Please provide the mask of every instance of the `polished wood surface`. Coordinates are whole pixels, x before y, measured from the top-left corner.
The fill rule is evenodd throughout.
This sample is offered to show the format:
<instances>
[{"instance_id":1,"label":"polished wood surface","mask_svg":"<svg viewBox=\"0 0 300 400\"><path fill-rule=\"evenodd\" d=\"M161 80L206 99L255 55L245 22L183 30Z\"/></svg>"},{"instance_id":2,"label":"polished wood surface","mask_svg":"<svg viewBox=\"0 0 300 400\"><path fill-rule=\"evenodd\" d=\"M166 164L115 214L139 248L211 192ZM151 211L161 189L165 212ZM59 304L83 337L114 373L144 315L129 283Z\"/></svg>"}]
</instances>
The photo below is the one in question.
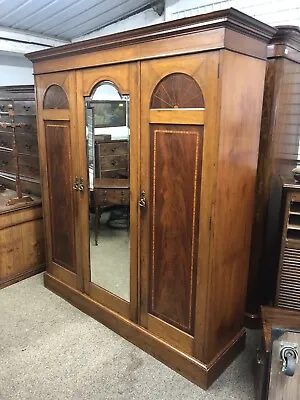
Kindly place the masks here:
<instances>
[{"instance_id":1,"label":"polished wood surface","mask_svg":"<svg viewBox=\"0 0 300 400\"><path fill-rule=\"evenodd\" d=\"M41 154L41 170L44 181L43 198L50 215L51 196L60 196L49 190L48 152L45 143L45 123L70 124L70 153L60 165L70 164L68 176L81 178L84 184L88 183L86 148L85 98L91 96L98 82L111 81L121 94L129 96L130 117L129 184L127 188L99 187L97 179L94 191L100 202L109 197L111 202L126 198L130 203L130 302L125 301L91 282L90 259L89 190L73 191L70 196L75 205L70 211L75 230L74 273L53 262L51 245L48 256L49 264L45 281L47 286L190 379L205 388L221 373L244 346L243 314L249 257L259 134L265 67L266 42L274 30L234 10L222 12L178 21L99 39L31 55L33 59L38 98L39 122L39 147ZM67 94L70 110L43 109L44 93L54 83L63 88ZM105 166L113 171L122 156L115 146L106 151L105 157L110 157ZM49 217L46 224L47 244L53 241ZM119 39L125 37L121 47Z\"/></svg>"},{"instance_id":2,"label":"polished wood surface","mask_svg":"<svg viewBox=\"0 0 300 400\"><path fill-rule=\"evenodd\" d=\"M52 226L51 225L52 243L52 248L53 260L57 263L72 271L75 271L74 256L74 238L72 234L74 230L72 214L72 182L70 178L70 159L68 160L70 152L70 132L69 125L65 124L47 121L45 124L46 148L48 157L48 174L49 190L51 194L50 201L50 210ZM63 171L60 167L64 165Z\"/></svg>"},{"instance_id":3,"label":"polished wood surface","mask_svg":"<svg viewBox=\"0 0 300 400\"><path fill-rule=\"evenodd\" d=\"M217 350L221 351L223 345L243 327L244 304L246 292L250 252L251 232L254 204L256 173L258 154L260 119L262 103L265 66L264 62L235 54L231 52L223 53L221 73L222 85L222 94L220 114L220 133L218 157L218 172L216 184L215 210L212 222L213 238L211 242L211 260L210 279L213 283L214 290L209 293L208 297L209 319L207 323L207 356L209 360ZM250 80L244 81L244 74L254 76L257 84L254 88ZM252 104L250 109L246 104ZM237 70L232 68L233 64Z\"/></svg>"},{"instance_id":4,"label":"polished wood surface","mask_svg":"<svg viewBox=\"0 0 300 400\"><path fill-rule=\"evenodd\" d=\"M91 53L100 52L104 55L107 51L117 57L119 48L123 55L122 60L128 61L129 56L131 60L136 60L138 52L140 60L144 49L148 49L153 43L154 45L151 49L155 56L169 55L173 52L174 46L172 39L178 39L178 32L180 28L180 35L188 35L192 40L187 41L185 48L179 50L182 55L190 52L189 46L196 37L192 34L197 33L198 45L193 51L199 51L226 48L241 51L249 51L249 55L254 55L264 58L266 54L266 49L263 43L269 40L275 32L273 28L237 10L231 8L226 10L222 10L164 23L106 36L55 48L33 53L27 55L36 65L37 72L58 70L59 66L69 69L76 63L76 68L83 68L82 63L77 64L77 59L88 60ZM223 36L225 34L237 32L242 34L237 41L238 49L234 47L235 41ZM250 41L251 45L247 45L252 37L257 40L256 46ZM108 63L108 59L98 60L99 65ZM160 44L159 49L155 46L158 40ZM246 43L239 44L243 38ZM71 59L75 54L76 60ZM97 64L94 59L92 65ZM171 42L173 46L167 47ZM115 62L119 60L115 57Z\"/></svg>"},{"instance_id":5,"label":"polished wood surface","mask_svg":"<svg viewBox=\"0 0 300 400\"><path fill-rule=\"evenodd\" d=\"M300 54L300 29L293 27L283 26L278 29L268 48L268 59L265 83L259 154L256 189L256 197L255 214L253 222L251 252L246 309L246 324L255 324L258 328L260 305L274 301L276 285L276 280L279 258L281 234L281 225L280 214L282 190L282 185L279 175L285 178L292 178L291 170L297 165L300 132L298 128L300 92L300 59L290 58L292 45L294 53Z\"/></svg>"},{"instance_id":6,"label":"polished wood surface","mask_svg":"<svg viewBox=\"0 0 300 400\"><path fill-rule=\"evenodd\" d=\"M80 246L75 246L75 243L79 243L79 238L81 234L81 229L77 223L78 211L78 203L81 193L75 192L78 196L73 196L73 185L76 176L80 177L78 166L78 139L76 133L76 96L75 73L70 73L66 74L63 73L59 74L50 74L42 77L36 76L37 111L39 155L40 159L40 169L42 180L47 183L42 186L43 210L45 227L47 268L50 271L62 281L71 285L75 283L77 288L82 288L82 268L80 268ZM65 256L70 260L74 260L74 263L69 270L62 265L56 262L53 252L55 245L52 240L53 236L52 231L53 222L51 212L52 197L55 192L60 197L60 190L66 190L66 188L60 188L54 183L56 192L50 191L48 180L52 174L49 158L53 160L54 165L59 173L61 166L57 166L55 154L56 149L52 149L54 153L49 155L47 151L48 142L46 131L47 125L54 125L52 129L56 130L55 126L57 126L57 135L61 132L67 133L68 140L64 138L68 152L64 155L60 154L63 159L63 166L68 170L69 176L64 175L64 179L68 180L67 184L69 189L68 198L62 200L73 206L69 209L65 209L63 213L72 213L71 227L74 231L68 231L68 237L62 238L69 243L74 243L72 250L73 254ZM61 87L66 94L69 102L69 109L48 109L44 110L43 106L44 102L44 97L48 88L56 84Z\"/></svg>"},{"instance_id":7,"label":"polished wood surface","mask_svg":"<svg viewBox=\"0 0 300 400\"><path fill-rule=\"evenodd\" d=\"M90 296L75 289L71 286L67 285L60 280L46 273L44 277L44 282L46 287L72 304L82 311L94 318L122 336L129 341L156 358L177 372L202 388L207 389L215 381L232 359L236 358L244 348L245 342L245 333L244 331L236 337L224 351L221 358L216 358L210 364L205 364L193 357L191 357L147 330L116 312L111 309L111 305L107 306L98 301L93 300Z\"/></svg>"},{"instance_id":8,"label":"polished wood surface","mask_svg":"<svg viewBox=\"0 0 300 400\"><path fill-rule=\"evenodd\" d=\"M4 192L0 193L0 288L4 287L35 274L45 269L44 238L41 201L36 197L32 202L22 205L7 206L8 199L17 196L14 191L8 189Z\"/></svg>"},{"instance_id":9,"label":"polished wood surface","mask_svg":"<svg viewBox=\"0 0 300 400\"><path fill-rule=\"evenodd\" d=\"M148 208L151 218L150 229L151 233L152 253L150 271L150 286L151 298L149 312L177 327L192 334L194 323L195 289L195 281L197 266L197 242L199 226L199 199L202 163L203 127L167 125L160 125L152 124L150 134L151 153L150 180L151 189Z\"/></svg>"}]
</instances>

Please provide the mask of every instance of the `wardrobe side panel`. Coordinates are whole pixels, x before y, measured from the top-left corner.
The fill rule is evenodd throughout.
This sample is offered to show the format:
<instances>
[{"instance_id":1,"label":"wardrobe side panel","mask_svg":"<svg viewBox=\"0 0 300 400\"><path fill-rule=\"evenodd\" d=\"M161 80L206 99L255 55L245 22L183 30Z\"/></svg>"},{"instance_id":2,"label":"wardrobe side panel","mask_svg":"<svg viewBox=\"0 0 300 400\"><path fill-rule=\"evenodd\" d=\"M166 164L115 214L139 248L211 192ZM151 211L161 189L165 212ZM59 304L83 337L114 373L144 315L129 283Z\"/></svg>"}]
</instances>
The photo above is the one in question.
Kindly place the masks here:
<instances>
[{"instance_id":1,"label":"wardrobe side panel","mask_svg":"<svg viewBox=\"0 0 300 400\"><path fill-rule=\"evenodd\" d=\"M222 51L220 66L221 91L219 141L216 189L215 216L211 246L210 275L210 285L208 303L208 317L206 329L206 344L205 348L206 360L210 361L215 357L236 338L240 335L243 327L246 290L250 252L250 246L253 215L261 117L265 70L265 61L227 51Z\"/></svg>"}]
</instances>

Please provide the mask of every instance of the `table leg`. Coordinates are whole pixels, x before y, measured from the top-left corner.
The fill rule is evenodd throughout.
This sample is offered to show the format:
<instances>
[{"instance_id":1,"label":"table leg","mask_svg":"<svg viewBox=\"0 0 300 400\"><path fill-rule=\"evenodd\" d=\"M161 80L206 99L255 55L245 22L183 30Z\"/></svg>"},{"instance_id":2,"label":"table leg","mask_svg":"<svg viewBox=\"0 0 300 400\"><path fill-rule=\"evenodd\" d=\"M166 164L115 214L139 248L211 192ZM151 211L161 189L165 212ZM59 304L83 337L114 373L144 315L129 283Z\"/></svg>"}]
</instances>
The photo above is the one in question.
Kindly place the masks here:
<instances>
[{"instance_id":1,"label":"table leg","mask_svg":"<svg viewBox=\"0 0 300 400\"><path fill-rule=\"evenodd\" d=\"M97 247L98 243L98 233L99 217L99 207L97 206L95 206L95 244Z\"/></svg>"}]
</instances>

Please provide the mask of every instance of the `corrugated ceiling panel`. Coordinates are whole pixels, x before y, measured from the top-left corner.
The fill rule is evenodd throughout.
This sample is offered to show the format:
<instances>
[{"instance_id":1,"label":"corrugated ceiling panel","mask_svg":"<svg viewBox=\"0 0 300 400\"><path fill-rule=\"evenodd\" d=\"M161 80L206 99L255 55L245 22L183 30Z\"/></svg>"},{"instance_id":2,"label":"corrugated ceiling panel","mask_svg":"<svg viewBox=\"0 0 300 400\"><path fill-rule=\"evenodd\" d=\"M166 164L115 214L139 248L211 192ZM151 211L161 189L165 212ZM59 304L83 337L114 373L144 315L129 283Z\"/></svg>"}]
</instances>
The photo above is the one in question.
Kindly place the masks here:
<instances>
[{"instance_id":1,"label":"corrugated ceiling panel","mask_svg":"<svg viewBox=\"0 0 300 400\"><path fill-rule=\"evenodd\" d=\"M23 30L63 39L72 39L100 28L141 9L155 1L151 0L37 0L0 0L0 26Z\"/></svg>"}]
</instances>

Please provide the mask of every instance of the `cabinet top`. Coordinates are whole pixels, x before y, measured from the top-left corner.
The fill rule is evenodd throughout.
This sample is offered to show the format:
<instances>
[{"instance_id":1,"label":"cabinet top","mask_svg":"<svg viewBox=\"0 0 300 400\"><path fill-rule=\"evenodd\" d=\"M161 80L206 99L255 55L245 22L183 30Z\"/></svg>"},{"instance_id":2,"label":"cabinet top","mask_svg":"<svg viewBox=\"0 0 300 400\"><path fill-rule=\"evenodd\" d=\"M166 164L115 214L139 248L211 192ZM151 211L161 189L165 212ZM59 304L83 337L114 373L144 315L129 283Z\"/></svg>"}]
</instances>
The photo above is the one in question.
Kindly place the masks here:
<instances>
[{"instance_id":1,"label":"cabinet top","mask_svg":"<svg viewBox=\"0 0 300 400\"><path fill-rule=\"evenodd\" d=\"M268 58L275 58L282 57L290 59L295 62L300 63L300 28L297 26L284 25L276 27L276 32L271 41L268 47Z\"/></svg>"},{"instance_id":2,"label":"cabinet top","mask_svg":"<svg viewBox=\"0 0 300 400\"><path fill-rule=\"evenodd\" d=\"M111 49L164 39L215 30L222 28L231 30L253 38L263 42L268 43L276 31L274 28L247 15L233 8L194 16L157 24L136 29L95 38L39 51L26 54L27 58L34 62L41 62L47 60L61 58L99 51ZM231 40L232 43L227 43L228 47L234 50L234 40ZM219 43L219 48L227 48L224 44L225 38L223 36L223 43Z\"/></svg>"}]
</instances>

